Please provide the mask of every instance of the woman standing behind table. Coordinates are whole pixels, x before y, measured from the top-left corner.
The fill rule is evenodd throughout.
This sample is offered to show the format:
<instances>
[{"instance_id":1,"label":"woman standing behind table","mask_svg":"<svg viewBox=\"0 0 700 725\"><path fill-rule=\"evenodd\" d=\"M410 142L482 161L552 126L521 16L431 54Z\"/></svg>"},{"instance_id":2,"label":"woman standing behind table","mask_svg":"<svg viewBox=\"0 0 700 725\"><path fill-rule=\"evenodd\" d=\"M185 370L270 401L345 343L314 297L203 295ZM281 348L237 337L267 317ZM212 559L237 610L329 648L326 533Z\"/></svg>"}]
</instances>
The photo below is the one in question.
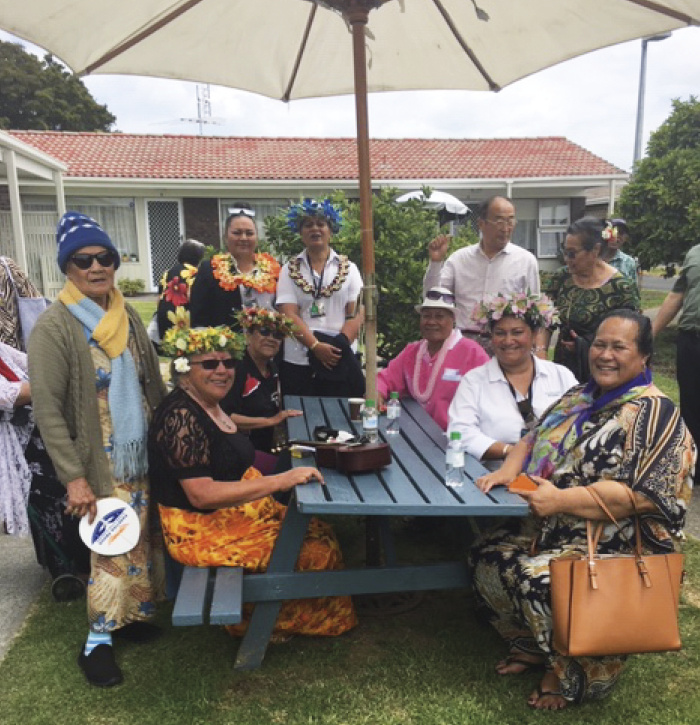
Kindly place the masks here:
<instances>
[{"instance_id":1,"label":"woman standing behind table","mask_svg":"<svg viewBox=\"0 0 700 725\"><path fill-rule=\"evenodd\" d=\"M240 327L246 332L246 348L242 358L236 365L233 386L221 402L222 409L230 415L240 431L247 432L256 450L255 467L263 473L272 473L277 463L277 457L272 454L273 448L282 442L283 432L279 427L287 418L302 415L299 410L283 410L277 366L275 362L284 338L294 335L294 326L291 319L275 311L262 308L244 308L237 316Z\"/></svg>"},{"instance_id":2,"label":"woman standing behind table","mask_svg":"<svg viewBox=\"0 0 700 725\"><path fill-rule=\"evenodd\" d=\"M462 379L450 406L448 433L459 431L464 449L491 469L497 468L513 446L536 425L543 412L577 382L572 373L565 367L534 356L536 335L540 329L550 329L557 322L556 313L550 300L544 295L518 293L510 296L499 295L476 308L474 317L476 322L489 329L494 356L487 364L468 372Z\"/></svg>"},{"instance_id":3,"label":"woman standing behind table","mask_svg":"<svg viewBox=\"0 0 700 725\"><path fill-rule=\"evenodd\" d=\"M222 326L218 328L173 327L166 335L163 345L164 352L174 357L173 366L177 385L156 410L149 432L149 459L154 495L158 501L165 540L169 551L175 560L189 566L242 566L246 571L265 572L287 509L271 496L315 479L324 482L316 468L302 467L265 477L253 467L254 449L249 439L237 432L236 426L221 408L220 403L230 389L234 376L235 357L240 357L244 343L241 336ZM351 599L347 596L287 601L283 604L275 626L277 633L335 636L355 627L356 619ZM297 564L298 571L342 569L342 555L331 526L312 518ZM241 634L246 624L226 628L232 634Z\"/></svg>"},{"instance_id":4,"label":"woman standing behind table","mask_svg":"<svg viewBox=\"0 0 700 725\"><path fill-rule=\"evenodd\" d=\"M286 340L281 373L283 394L343 397L358 397L364 395L364 379L353 347L363 320L357 309L358 296L362 288L362 281L358 268L344 255L338 255L331 247L331 236L338 231L342 222L341 211L327 199L319 202L308 198L290 207L287 215L288 227L300 234L305 250L282 267L278 286L277 303L278 310L291 318L297 328L296 339Z\"/></svg>"},{"instance_id":5,"label":"woman standing behind table","mask_svg":"<svg viewBox=\"0 0 700 725\"><path fill-rule=\"evenodd\" d=\"M624 309L613 311L600 323L590 350L591 381L568 392L550 409L537 427L513 448L500 469L477 480L477 485L486 492L496 485L506 485L524 470L538 483L536 491L523 493L533 515L483 535L470 552L475 590L496 631L509 643L510 654L495 666L498 675L509 676L544 667L544 677L527 702L535 709L554 710L589 699L602 699L610 693L623 669L626 656L570 657L559 655L553 648L551 597L549 562L553 558L587 551L586 519L604 524L598 548L600 555L629 552L628 541L634 541L633 505L625 488L632 490L640 517L644 553L673 552L683 526L692 491L691 471L695 457L693 442L674 404L653 385L649 365L653 349L650 320L637 312ZM594 488L621 525L621 534L585 488Z\"/></svg>"},{"instance_id":6,"label":"woman standing behind table","mask_svg":"<svg viewBox=\"0 0 700 725\"><path fill-rule=\"evenodd\" d=\"M406 395L417 400L443 430L447 428L447 411L463 375L489 361L489 356L479 344L463 336L455 326L455 295L446 288L434 287L427 292L422 304L415 307L420 316L419 326L422 340L408 344L377 376L378 403L382 407L391 392L398 392L400 397Z\"/></svg>"},{"instance_id":7,"label":"woman standing behind table","mask_svg":"<svg viewBox=\"0 0 700 725\"><path fill-rule=\"evenodd\" d=\"M553 300L560 318L560 331L554 354L554 361L568 367L579 381L585 382L589 379L588 352L597 326L609 310L624 308L640 310L640 299L636 284L604 261L608 241L615 232L610 222L593 217L584 217L569 226L562 250L567 266L557 271L545 285L545 290ZM546 338L546 348L550 338L549 333Z\"/></svg>"},{"instance_id":8,"label":"woman standing behind table","mask_svg":"<svg viewBox=\"0 0 700 725\"><path fill-rule=\"evenodd\" d=\"M110 238L92 218L69 211L60 220L57 231L58 265L68 279L57 300L39 319L32 333L29 354L30 377L36 419L60 480L67 488L67 513L94 520L98 498L115 497L130 505L138 515L141 527L138 544L128 553L116 556L91 555L91 573L87 588L88 638L77 659L89 683L103 687L119 684L124 679L113 654L112 635L143 642L158 635L158 628L145 622L154 615L156 597L162 590L162 565L157 567L151 548L146 440L148 418L165 393L156 355L137 312L127 304L113 282L120 257Z\"/></svg>"},{"instance_id":9,"label":"woman standing behind table","mask_svg":"<svg viewBox=\"0 0 700 725\"><path fill-rule=\"evenodd\" d=\"M257 233L255 222L255 213L247 204L239 203L230 209L224 227L227 252L216 254L201 263L190 292L190 305L191 323L193 327L222 325L235 326L235 313L245 306L273 307L280 269L279 263L268 253L256 253Z\"/></svg>"}]
</instances>

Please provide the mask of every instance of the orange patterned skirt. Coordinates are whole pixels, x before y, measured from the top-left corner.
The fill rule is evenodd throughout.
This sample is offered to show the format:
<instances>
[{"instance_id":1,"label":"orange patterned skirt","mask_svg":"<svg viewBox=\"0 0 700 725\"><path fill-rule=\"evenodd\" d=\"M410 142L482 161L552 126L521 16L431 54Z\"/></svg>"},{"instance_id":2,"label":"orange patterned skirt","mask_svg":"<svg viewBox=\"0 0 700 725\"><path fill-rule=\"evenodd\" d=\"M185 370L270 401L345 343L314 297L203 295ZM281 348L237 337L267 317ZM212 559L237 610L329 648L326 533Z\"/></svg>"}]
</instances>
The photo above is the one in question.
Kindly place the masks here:
<instances>
[{"instance_id":1,"label":"orange patterned skirt","mask_svg":"<svg viewBox=\"0 0 700 725\"><path fill-rule=\"evenodd\" d=\"M192 512L163 506L159 506L165 541L170 555L177 561L188 566L241 566L248 572L265 572L287 508L268 496L262 499L235 507L219 509L211 513ZM283 603L275 627L275 633L334 636L344 633L356 625L357 621L351 598L346 596L291 600ZM338 542L330 525L313 518L310 523L295 570L301 571L342 569L342 556ZM244 623L226 628L232 635L240 636L245 632L252 605L244 605ZM243 478L252 478L261 475L254 469L249 469Z\"/></svg>"}]
</instances>

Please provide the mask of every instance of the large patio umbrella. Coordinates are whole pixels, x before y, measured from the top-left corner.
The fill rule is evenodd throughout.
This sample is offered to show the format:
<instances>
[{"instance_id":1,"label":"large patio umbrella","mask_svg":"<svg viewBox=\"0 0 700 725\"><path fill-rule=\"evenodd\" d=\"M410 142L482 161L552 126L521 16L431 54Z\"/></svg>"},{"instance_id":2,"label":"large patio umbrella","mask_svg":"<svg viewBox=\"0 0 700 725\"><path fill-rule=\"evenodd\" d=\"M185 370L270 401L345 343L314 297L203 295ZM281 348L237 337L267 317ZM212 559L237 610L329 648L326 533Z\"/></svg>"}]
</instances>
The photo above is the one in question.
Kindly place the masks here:
<instances>
[{"instance_id":1,"label":"large patio umbrella","mask_svg":"<svg viewBox=\"0 0 700 725\"><path fill-rule=\"evenodd\" d=\"M599 48L700 23L700 0L453 0L130 0L0 0L0 27L49 50L79 74L97 73L146 75L221 84L284 100L356 93L359 186L361 206L363 270L365 285L368 396L374 397L376 368L376 321L367 92L415 89L465 89L497 91L507 84L562 61Z\"/></svg>"}]
</instances>

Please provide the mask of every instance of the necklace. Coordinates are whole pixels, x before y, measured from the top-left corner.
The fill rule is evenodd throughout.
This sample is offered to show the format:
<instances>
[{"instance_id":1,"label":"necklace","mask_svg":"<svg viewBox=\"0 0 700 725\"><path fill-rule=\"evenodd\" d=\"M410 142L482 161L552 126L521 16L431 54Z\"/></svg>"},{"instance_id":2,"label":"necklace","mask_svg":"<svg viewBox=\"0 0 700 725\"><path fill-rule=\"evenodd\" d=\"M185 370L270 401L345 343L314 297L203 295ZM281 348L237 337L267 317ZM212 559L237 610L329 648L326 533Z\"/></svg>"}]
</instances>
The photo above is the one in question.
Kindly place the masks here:
<instances>
[{"instance_id":1,"label":"necklace","mask_svg":"<svg viewBox=\"0 0 700 725\"><path fill-rule=\"evenodd\" d=\"M227 433L236 433L237 427L230 417L225 414L218 404L214 406L209 405L203 401L199 395L188 385L181 385L181 387L204 411L217 425L220 429Z\"/></svg>"},{"instance_id":2,"label":"necklace","mask_svg":"<svg viewBox=\"0 0 700 725\"><path fill-rule=\"evenodd\" d=\"M449 337L443 344L433 363L433 368L429 378L425 389L421 392L419 388L419 384L420 372L423 358L427 351L428 344L428 340L422 340L419 346L415 361L412 381L413 393L413 397L422 404L426 404L431 397L439 374L441 372L445 358L449 350Z\"/></svg>"},{"instance_id":3,"label":"necklace","mask_svg":"<svg viewBox=\"0 0 700 725\"><path fill-rule=\"evenodd\" d=\"M318 288L311 284L302 276L301 269L301 258L299 257L293 259L288 262L288 270L290 279L306 294L310 294L316 299L323 297L330 298L333 293L339 291L342 287L348 275L350 264L348 257L345 255L338 255L339 265L335 278L326 286L322 288L322 276Z\"/></svg>"},{"instance_id":4,"label":"necklace","mask_svg":"<svg viewBox=\"0 0 700 725\"><path fill-rule=\"evenodd\" d=\"M211 259L211 263L213 275L218 281L221 288L227 291L234 291L240 286L251 288L261 293L275 293L280 270L280 264L268 253L259 253L254 255L255 267L250 272L244 273L239 270L234 258L228 253L215 254Z\"/></svg>"}]
</instances>

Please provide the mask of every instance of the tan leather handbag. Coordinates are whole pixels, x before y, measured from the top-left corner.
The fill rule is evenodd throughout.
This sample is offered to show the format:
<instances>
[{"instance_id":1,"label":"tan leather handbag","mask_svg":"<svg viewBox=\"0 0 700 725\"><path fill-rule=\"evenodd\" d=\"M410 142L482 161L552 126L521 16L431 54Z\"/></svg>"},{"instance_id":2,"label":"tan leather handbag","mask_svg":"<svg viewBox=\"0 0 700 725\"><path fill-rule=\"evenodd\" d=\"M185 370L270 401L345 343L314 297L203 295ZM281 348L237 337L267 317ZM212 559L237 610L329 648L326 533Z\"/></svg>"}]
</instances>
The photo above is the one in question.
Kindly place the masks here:
<instances>
[{"instance_id":1,"label":"tan leather handbag","mask_svg":"<svg viewBox=\"0 0 700 725\"><path fill-rule=\"evenodd\" d=\"M678 608L683 571L683 555L679 553L642 555L638 511L633 493L625 486L635 508L635 544L630 554L600 555L595 553L603 524L598 524L594 534L591 522L587 520L587 555L557 558L550 561L553 622L553 645L555 650L564 656L603 656L679 650L681 646L678 618ZM620 531L620 526L596 490L585 487Z\"/></svg>"}]
</instances>

